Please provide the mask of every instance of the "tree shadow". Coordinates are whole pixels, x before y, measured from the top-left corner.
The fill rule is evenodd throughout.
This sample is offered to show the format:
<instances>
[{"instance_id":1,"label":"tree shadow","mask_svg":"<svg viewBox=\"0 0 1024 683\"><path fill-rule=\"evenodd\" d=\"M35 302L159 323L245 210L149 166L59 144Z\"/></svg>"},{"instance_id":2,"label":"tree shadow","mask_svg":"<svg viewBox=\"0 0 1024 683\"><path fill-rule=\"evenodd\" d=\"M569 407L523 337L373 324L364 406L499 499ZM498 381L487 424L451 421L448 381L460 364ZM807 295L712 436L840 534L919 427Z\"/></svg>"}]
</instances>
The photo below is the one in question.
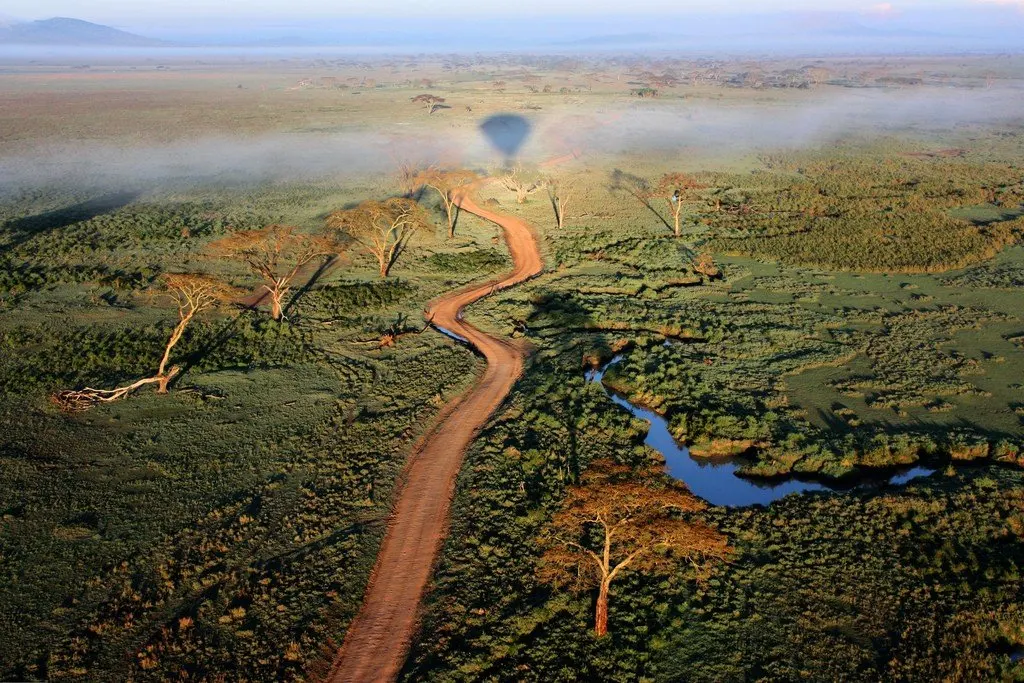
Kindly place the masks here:
<instances>
[{"instance_id":1,"label":"tree shadow","mask_svg":"<svg viewBox=\"0 0 1024 683\"><path fill-rule=\"evenodd\" d=\"M522 382L534 388L525 390L530 393L548 384L552 375L566 375L567 381L579 381L587 373L593 372L613 359L615 354L606 334L594 328L594 314L575 293L542 288L530 297L531 308L523 320L511 320L515 328L524 337L537 339L552 334L568 336L572 341L558 344L557 356L531 356L528 362L533 368L525 373ZM527 495L535 499L553 486L557 487L575 484L589 459L579 420L581 410L586 410L586 404L574 401L555 401L545 409L545 419L552 422L558 434L555 439L545 430L526 429L516 440L519 450L545 453L545 463L525 478Z\"/></svg>"},{"instance_id":2,"label":"tree shadow","mask_svg":"<svg viewBox=\"0 0 1024 683\"><path fill-rule=\"evenodd\" d=\"M542 334L549 330L558 334L571 333L587 334L586 348L581 355L581 364L602 363L611 359L614 355L614 351L606 338L609 331L598 325L592 311L572 293L545 289L540 289L531 299L532 309L525 319L512 321L515 328L528 338L532 334ZM624 330L623 335L632 333Z\"/></svg>"},{"instance_id":3,"label":"tree shadow","mask_svg":"<svg viewBox=\"0 0 1024 683\"><path fill-rule=\"evenodd\" d=\"M220 328L207 346L188 355L181 364L181 371L171 382L169 386L174 386L192 369L199 365L203 360L219 350L233 338L238 331L238 325L246 313L256 312L267 294L245 304L240 304L241 310L239 314L232 317ZM285 316L293 308L301 297L311 291L320 280L340 261L339 257L335 256L321 263L302 287L299 288L284 309Z\"/></svg>"},{"instance_id":4,"label":"tree shadow","mask_svg":"<svg viewBox=\"0 0 1024 683\"><path fill-rule=\"evenodd\" d=\"M611 172L609 190L613 192L626 192L632 196L657 217L660 222L670 231L674 233L674 226L649 202L652 190L649 182L645 178L628 173L616 168Z\"/></svg>"},{"instance_id":5,"label":"tree shadow","mask_svg":"<svg viewBox=\"0 0 1024 683\"><path fill-rule=\"evenodd\" d=\"M322 261L320 264L302 286L297 289L283 310L283 315L287 318L292 310L300 299L311 291L327 273L333 269L340 261L339 257L336 255L329 259Z\"/></svg>"},{"instance_id":6,"label":"tree shadow","mask_svg":"<svg viewBox=\"0 0 1024 683\"><path fill-rule=\"evenodd\" d=\"M454 235L458 227L458 226L462 211L461 205L456 202L454 209L453 221L450 232Z\"/></svg>"},{"instance_id":7,"label":"tree shadow","mask_svg":"<svg viewBox=\"0 0 1024 683\"><path fill-rule=\"evenodd\" d=\"M208 345L189 354L181 363L181 371L171 381L169 386L174 387L180 382L182 378L209 356L219 350L233 338L238 331L238 326L245 312L254 310L254 306L246 306L241 313L232 317L218 330L213 339Z\"/></svg>"},{"instance_id":8,"label":"tree shadow","mask_svg":"<svg viewBox=\"0 0 1024 683\"><path fill-rule=\"evenodd\" d=\"M834 411L841 410L846 407L837 403L832 406L830 410L823 407L819 407L815 409L821 421L827 430L838 435L853 433L854 429L849 423L837 415Z\"/></svg>"},{"instance_id":9,"label":"tree shadow","mask_svg":"<svg viewBox=\"0 0 1024 683\"><path fill-rule=\"evenodd\" d=\"M552 210L554 215L556 226L559 226L559 199L557 194L549 184L547 189L547 193Z\"/></svg>"},{"instance_id":10,"label":"tree shadow","mask_svg":"<svg viewBox=\"0 0 1024 683\"><path fill-rule=\"evenodd\" d=\"M35 237L104 215L111 213L129 204L139 196L139 192L121 191L106 194L89 200L36 215L24 217L7 222L4 228L4 241L0 246L0 251L11 251Z\"/></svg>"}]
</instances>

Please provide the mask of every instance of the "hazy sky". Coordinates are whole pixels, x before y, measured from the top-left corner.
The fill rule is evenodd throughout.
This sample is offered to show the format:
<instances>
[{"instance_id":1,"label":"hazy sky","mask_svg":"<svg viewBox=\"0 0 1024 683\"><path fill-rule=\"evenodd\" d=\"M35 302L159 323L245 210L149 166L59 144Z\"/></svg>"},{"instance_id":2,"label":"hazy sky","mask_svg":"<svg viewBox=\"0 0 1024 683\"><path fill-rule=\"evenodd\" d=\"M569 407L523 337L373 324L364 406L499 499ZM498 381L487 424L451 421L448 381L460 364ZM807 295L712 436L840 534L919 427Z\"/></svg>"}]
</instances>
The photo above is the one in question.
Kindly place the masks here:
<instances>
[{"instance_id":1,"label":"hazy sky","mask_svg":"<svg viewBox=\"0 0 1024 683\"><path fill-rule=\"evenodd\" d=\"M32 19L67 16L111 23L139 22L157 19L177 19L215 16L220 17L235 16L241 19L267 19L390 15L407 16L414 14L436 17L453 14L480 16L514 14L572 15L582 13L585 17L597 14L707 12L764 12L784 10L809 11L855 11L879 15L932 8L939 9L962 8L966 13L983 5L1000 5L1024 11L1024 0L894 0L890 3L868 0L730 0L726 2L711 2L707 0L630 0L626 13L621 0L499 0L218 0L179 0L169 3L131 0L4 0L3 13L17 18Z\"/></svg>"},{"instance_id":2,"label":"hazy sky","mask_svg":"<svg viewBox=\"0 0 1024 683\"><path fill-rule=\"evenodd\" d=\"M645 49L726 49L829 52L929 51L945 53L965 50L1024 51L1024 0L661 0L321 0L174 0L2 0L1 15L26 20L65 16L103 24L146 36L185 44L250 45L263 41L294 45L344 45L408 51L537 49L606 37L656 34L661 42L657 46L648 41L637 45Z\"/></svg>"}]
</instances>

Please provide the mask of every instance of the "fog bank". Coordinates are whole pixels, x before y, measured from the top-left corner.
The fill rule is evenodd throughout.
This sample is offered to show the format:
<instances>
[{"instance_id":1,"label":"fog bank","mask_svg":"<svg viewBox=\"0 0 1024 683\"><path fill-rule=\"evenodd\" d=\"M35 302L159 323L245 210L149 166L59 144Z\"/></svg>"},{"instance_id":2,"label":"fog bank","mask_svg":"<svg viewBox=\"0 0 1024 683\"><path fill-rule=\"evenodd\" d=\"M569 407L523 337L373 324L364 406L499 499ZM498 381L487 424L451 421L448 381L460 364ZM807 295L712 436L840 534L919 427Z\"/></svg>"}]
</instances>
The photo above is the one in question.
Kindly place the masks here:
<instances>
[{"instance_id":1,"label":"fog bank","mask_svg":"<svg viewBox=\"0 0 1024 683\"><path fill-rule=\"evenodd\" d=\"M983 90L934 88L908 91L854 90L801 103L784 97L772 102L718 104L704 100L642 101L593 109L580 105L580 113L510 112L529 120L532 133L523 143L519 158L531 164L576 151L588 156L683 149L725 154L740 154L750 151L811 148L854 136L860 139L874 135L923 135L941 140L942 133L976 125L1021 126L1022 114L1018 105L1024 95L1020 87ZM331 178L341 181L362 175L391 172L402 161L425 165L493 167L505 159L475 126L452 127L439 139L436 130L420 129L416 120L391 132L284 133L251 137L212 137L168 145L127 147L71 142L40 146L29 153L0 158L0 184L8 190L57 185L97 188L185 187L206 184L235 185Z\"/></svg>"}]
</instances>

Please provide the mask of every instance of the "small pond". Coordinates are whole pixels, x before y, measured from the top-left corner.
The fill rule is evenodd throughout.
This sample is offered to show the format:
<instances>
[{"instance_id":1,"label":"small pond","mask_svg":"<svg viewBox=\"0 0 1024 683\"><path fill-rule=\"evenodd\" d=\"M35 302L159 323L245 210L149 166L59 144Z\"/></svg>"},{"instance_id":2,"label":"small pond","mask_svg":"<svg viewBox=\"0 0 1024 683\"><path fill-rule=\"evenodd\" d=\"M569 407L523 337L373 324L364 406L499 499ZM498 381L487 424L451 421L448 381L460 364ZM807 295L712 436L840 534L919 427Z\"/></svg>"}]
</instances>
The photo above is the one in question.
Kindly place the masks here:
<instances>
[{"instance_id":1,"label":"small pond","mask_svg":"<svg viewBox=\"0 0 1024 683\"><path fill-rule=\"evenodd\" d=\"M886 479L862 483L854 487L843 487L789 478L777 481L748 479L738 476L739 464L733 459L704 460L691 457L687 448L678 444L669 432L667 420L653 411L633 404L603 386L603 378L608 368L622 360L622 356L617 356L604 366L586 373L587 380L601 385L613 402L630 412L633 416L651 424L644 444L663 454L670 475L684 482L693 493L713 505L739 507L757 504L766 505L791 494L816 491L853 490L903 485L915 479L932 475L937 470L921 467L910 467Z\"/></svg>"}]
</instances>

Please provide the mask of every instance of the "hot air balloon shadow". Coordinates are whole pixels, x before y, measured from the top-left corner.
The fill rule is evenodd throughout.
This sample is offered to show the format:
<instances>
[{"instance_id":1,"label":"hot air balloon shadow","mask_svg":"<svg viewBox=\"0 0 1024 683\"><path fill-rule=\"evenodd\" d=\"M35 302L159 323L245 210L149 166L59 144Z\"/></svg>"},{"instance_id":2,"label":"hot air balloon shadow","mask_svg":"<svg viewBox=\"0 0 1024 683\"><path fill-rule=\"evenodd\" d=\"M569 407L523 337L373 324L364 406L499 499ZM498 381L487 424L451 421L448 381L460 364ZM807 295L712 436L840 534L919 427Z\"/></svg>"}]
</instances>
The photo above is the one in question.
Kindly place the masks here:
<instances>
[{"instance_id":1,"label":"hot air balloon shadow","mask_svg":"<svg viewBox=\"0 0 1024 683\"><path fill-rule=\"evenodd\" d=\"M494 148L503 154L506 167L511 167L513 161L531 132L531 124L527 119L521 116L512 114L498 114L485 119L479 126L480 130L489 141Z\"/></svg>"}]
</instances>

